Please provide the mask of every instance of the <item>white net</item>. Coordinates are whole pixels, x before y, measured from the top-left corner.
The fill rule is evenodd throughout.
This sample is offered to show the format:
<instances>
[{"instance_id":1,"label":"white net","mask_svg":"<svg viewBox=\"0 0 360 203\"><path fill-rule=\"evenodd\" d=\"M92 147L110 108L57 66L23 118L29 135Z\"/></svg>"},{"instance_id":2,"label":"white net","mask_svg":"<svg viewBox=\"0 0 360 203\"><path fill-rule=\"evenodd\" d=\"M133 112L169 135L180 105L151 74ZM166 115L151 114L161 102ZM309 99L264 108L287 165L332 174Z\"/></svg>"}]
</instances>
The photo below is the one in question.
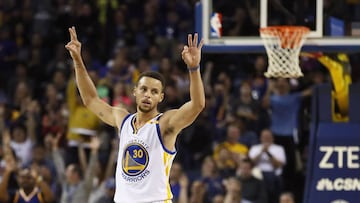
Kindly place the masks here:
<instances>
[{"instance_id":1,"label":"white net","mask_svg":"<svg viewBox=\"0 0 360 203\"><path fill-rule=\"evenodd\" d=\"M264 45L268 56L268 63L269 63L267 71L264 75L267 77L298 78L304 76L299 65L299 56L301 48L309 32L308 28L300 26L270 26L272 27L260 28L260 35L263 40Z\"/></svg>"}]
</instances>

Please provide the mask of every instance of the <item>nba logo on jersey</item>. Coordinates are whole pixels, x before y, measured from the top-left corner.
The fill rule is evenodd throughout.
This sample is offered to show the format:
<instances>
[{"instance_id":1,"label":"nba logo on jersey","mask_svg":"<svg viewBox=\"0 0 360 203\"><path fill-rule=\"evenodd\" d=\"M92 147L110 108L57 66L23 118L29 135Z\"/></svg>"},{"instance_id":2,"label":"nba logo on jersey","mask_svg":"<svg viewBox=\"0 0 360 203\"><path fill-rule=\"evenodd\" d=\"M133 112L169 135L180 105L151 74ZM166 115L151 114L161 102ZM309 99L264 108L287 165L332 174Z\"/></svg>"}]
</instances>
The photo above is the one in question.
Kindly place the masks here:
<instances>
[{"instance_id":1,"label":"nba logo on jersey","mask_svg":"<svg viewBox=\"0 0 360 203\"><path fill-rule=\"evenodd\" d=\"M222 36L222 15L220 13L216 13L216 12L212 14L210 21L210 25L211 29L210 28L211 36L212 37L216 37L218 38Z\"/></svg>"},{"instance_id":2,"label":"nba logo on jersey","mask_svg":"<svg viewBox=\"0 0 360 203\"><path fill-rule=\"evenodd\" d=\"M149 175L150 171L147 169L149 161L149 155L148 151L145 146L144 147L141 143L135 142L130 142L125 148L123 155L122 165L123 173L122 175L124 179L128 182L137 182L142 180Z\"/></svg>"},{"instance_id":3,"label":"nba logo on jersey","mask_svg":"<svg viewBox=\"0 0 360 203\"><path fill-rule=\"evenodd\" d=\"M134 176L138 175L144 171L147 167L149 160L149 156L147 150L141 145L137 143L132 143L127 146L124 152L123 157L123 164L122 162L123 167L123 171L126 175L130 176Z\"/></svg>"}]
</instances>

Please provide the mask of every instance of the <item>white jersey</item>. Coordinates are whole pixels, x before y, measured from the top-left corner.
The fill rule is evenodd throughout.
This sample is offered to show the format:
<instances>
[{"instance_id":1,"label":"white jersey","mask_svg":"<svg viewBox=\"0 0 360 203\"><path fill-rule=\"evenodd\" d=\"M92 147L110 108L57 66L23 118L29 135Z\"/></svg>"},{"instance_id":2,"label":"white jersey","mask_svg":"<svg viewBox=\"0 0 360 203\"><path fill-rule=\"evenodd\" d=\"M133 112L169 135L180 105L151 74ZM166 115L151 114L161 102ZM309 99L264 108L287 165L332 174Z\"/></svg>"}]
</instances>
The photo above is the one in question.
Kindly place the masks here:
<instances>
[{"instance_id":1,"label":"white jersey","mask_svg":"<svg viewBox=\"0 0 360 203\"><path fill-rule=\"evenodd\" d=\"M121 126L119 135L120 139L119 148L118 159L116 171L116 188L114 198L115 203L130 203L171 202L172 196L169 181L169 175L171 166L176 153L176 151L168 151L163 144L160 132L159 121L161 114L152 119L139 129L136 130L135 125L135 120L136 114L129 114L124 120Z\"/></svg>"}]
</instances>

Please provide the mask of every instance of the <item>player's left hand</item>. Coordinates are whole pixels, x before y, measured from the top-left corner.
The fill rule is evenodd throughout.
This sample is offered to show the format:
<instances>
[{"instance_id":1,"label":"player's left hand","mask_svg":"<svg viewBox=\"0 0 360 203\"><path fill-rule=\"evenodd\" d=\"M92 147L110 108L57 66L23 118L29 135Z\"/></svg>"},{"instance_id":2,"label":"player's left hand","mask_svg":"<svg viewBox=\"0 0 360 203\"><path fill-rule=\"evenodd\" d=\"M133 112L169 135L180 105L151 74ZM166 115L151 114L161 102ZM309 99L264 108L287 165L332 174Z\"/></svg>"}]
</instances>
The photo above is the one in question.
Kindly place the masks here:
<instances>
[{"instance_id":1,"label":"player's left hand","mask_svg":"<svg viewBox=\"0 0 360 203\"><path fill-rule=\"evenodd\" d=\"M188 68L194 68L198 66L199 66L201 58L201 49L203 45L203 41L202 39L198 45L198 34L196 33L195 32L194 37L190 34L188 36L188 45L185 45L183 50L182 53L182 58L187 65Z\"/></svg>"},{"instance_id":2,"label":"player's left hand","mask_svg":"<svg viewBox=\"0 0 360 203\"><path fill-rule=\"evenodd\" d=\"M78 41L76 31L74 26L70 28L69 27L70 40L65 47L70 53L71 57L75 60L77 60L81 59L81 43Z\"/></svg>"}]
</instances>

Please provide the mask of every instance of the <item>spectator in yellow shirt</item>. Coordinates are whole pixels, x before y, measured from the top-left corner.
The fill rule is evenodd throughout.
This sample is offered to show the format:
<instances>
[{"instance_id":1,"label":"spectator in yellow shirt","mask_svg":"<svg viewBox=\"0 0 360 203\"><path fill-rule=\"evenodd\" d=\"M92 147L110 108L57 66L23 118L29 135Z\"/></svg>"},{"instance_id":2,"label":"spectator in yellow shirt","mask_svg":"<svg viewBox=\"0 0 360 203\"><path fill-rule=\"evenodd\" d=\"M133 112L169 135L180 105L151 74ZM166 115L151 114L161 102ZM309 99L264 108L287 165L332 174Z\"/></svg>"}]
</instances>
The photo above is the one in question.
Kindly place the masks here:
<instances>
[{"instance_id":1,"label":"spectator in yellow shirt","mask_svg":"<svg viewBox=\"0 0 360 203\"><path fill-rule=\"evenodd\" d=\"M100 121L97 116L83 105L80 99L80 96L77 90L76 85L74 79L70 79L68 84L67 91L67 102L69 110L69 119L67 137L67 144L68 148L66 151L66 165L73 163L78 163L78 151L77 149L80 144L83 144L88 153L88 145L90 138L96 135L99 129L100 125Z\"/></svg>"},{"instance_id":2,"label":"spectator in yellow shirt","mask_svg":"<svg viewBox=\"0 0 360 203\"><path fill-rule=\"evenodd\" d=\"M236 123L232 123L227 126L227 131L226 140L216 146L214 150L214 158L217 163L220 170L222 168L219 164L220 159L224 160L224 158L222 154L227 151L231 153L225 153L229 155L225 158L226 160L222 163L226 163L224 165L224 171L226 167L230 170L235 170L235 169L239 163L240 164L242 159L246 157L248 153L248 147L245 145L239 142L239 139L241 135L241 131L239 127Z\"/></svg>"}]
</instances>

